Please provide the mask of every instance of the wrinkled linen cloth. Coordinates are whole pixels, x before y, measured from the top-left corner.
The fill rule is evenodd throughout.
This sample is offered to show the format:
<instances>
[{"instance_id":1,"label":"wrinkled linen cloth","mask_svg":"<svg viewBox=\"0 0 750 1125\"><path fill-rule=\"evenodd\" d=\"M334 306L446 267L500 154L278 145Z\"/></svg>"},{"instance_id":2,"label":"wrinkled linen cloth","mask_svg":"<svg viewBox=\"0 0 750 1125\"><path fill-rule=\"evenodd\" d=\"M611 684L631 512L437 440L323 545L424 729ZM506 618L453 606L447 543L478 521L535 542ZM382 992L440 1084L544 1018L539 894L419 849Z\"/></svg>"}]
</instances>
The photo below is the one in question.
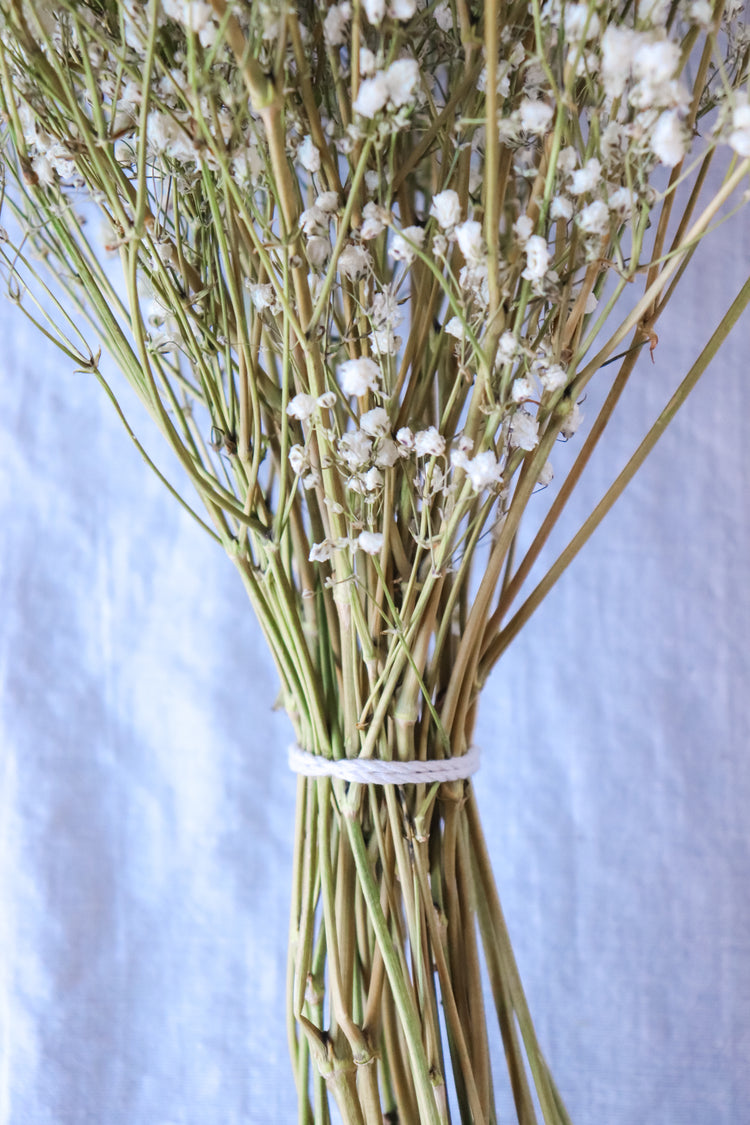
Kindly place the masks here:
<instances>
[{"instance_id":1,"label":"wrinkled linen cloth","mask_svg":"<svg viewBox=\"0 0 750 1125\"><path fill-rule=\"evenodd\" d=\"M285 764L290 725L273 707L276 674L233 568L148 471L95 382L41 342L9 303L0 305L0 744L0 1125L241 1125L297 1120L286 1042L284 985L295 783ZM576 1125L740 1125L750 1103L750 703L749 320L748 315L640 476L503 659L484 694L477 735L484 762L475 780L506 915L541 1042ZM719 231L703 264L661 322L653 366L644 352L602 449L598 452L545 559L549 563L624 463L737 292L750 260L748 217ZM554 451L559 475L581 445L579 437ZM594 379L581 409L590 421L603 394ZM504 1070L499 1037L494 1036L493 1068ZM122 391L130 416L142 417Z\"/></svg>"}]
</instances>

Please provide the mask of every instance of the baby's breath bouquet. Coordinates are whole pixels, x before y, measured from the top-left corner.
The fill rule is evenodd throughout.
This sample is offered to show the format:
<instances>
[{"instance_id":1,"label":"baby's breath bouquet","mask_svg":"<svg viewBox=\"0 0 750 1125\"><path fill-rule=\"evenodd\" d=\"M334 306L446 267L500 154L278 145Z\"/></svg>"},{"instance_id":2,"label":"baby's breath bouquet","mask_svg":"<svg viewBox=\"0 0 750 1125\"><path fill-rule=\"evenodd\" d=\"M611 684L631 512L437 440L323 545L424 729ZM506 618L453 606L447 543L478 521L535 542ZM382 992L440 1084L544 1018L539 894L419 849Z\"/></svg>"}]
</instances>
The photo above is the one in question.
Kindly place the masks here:
<instances>
[{"instance_id":1,"label":"baby's breath bouquet","mask_svg":"<svg viewBox=\"0 0 750 1125\"><path fill-rule=\"evenodd\" d=\"M569 1121L537 1042L506 930L469 776L475 764L473 733L481 688L505 649L621 492L750 300L749 280L627 466L554 564L529 589L527 581L637 363L657 347L657 321L701 240L746 190L750 163L749 37L738 0L519 0L356 0L288 5L282 0L0 0L0 77L4 168L2 254L10 297L75 364L100 382L147 459L99 362L102 348L138 394L177 458L169 489L232 559L268 640L297 742L291 760L299 771L287 991L289 1039L301 1123L328 1123L333 1102L345 1124L495 1122L496 1083L508 1082L520 1123ZM582 420L580 404L592 379L606 388L563 481L554 480L557 443L574 439ZM705 192L708 168L719 150L727 171L717 192ZM491 1058L487 1028L491 1004L506 1058ZM537 522L534 537L518 538L522 515Z\"/></svg>"}]
</instances>

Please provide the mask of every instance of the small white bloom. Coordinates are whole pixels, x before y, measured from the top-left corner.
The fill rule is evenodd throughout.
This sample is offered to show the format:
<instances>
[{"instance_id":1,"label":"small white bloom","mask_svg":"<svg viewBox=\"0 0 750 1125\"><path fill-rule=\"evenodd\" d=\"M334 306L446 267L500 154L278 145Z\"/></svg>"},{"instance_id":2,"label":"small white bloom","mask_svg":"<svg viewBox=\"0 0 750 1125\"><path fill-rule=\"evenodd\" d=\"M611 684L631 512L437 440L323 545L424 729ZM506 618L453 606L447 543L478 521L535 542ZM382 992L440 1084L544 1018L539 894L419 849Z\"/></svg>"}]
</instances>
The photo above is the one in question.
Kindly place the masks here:
<instances>
[{"instance_id":1,"label":"small white bloom","mask_svg":"<svg viewBox=\"0 0 750 1125\"><path fill-rule=\"evenodd\" d=\"M415 449L417 456L439 456L443 454L445 450L445 439L438 431L436 427L432 426L425 430L417 432L414 436Z\"/></svg>"},{"instance_id":2,"label":"small white bloom","mask_svg":"<svg viewBox=\"0 0 750 1125\"><path fill-rule=\"evenodd\" d=\"M486 249L482 234L482 226L477 220L467 220L455 227L455 234L460 250L469 266L476 266L484 263L486 256Z\"/></svg>"},{"instance_id":3,"label":"small white bloom","mask_svg":"<svg viewBox=\"0 0 750 1125\"><path fill-rule=\"evenodd\" d=\"M321 166L321 159L319 150L315 145L310 135L306 135L299 147L297 153L297 158L304 169L311 173L315 173L319 171Z\"/></svg>"},{"instance_id":4,"label":"small white bloom","mask_svg":"<svg viewBox=\"0 0 750 1125\"><path fill-rule=\"evenodd\" d=\"M655 124L650 140L650 148L659 161L668 167L672 167L680 163L687 151L687 134L677 111L673 109L661 113Z\"/></svg>"},{"instance_id":5,"label":"small white bloom","mask_svg":"<svg viewBox=\"0 0 750 1125\"><path fill-rule=\"evenodd\" d=\"M374 361L367 356L345 361L338 367L337 372L341 388L345 395L361 397L371 391L379 391L380 379L380 369Z\"/></svg>"},{"instance_id":6,"label":"small white bloom","mask_svg":"<svg viewBox=\"0 0 750 1125\"><path fill-rule=\"evenodd\" d=\"M395 61L384 71L379 71L361 82L357 96L353 105L355 112L366 118L372 118L389 104L397 109L414 102L420 77L418 64L414 58L403 58Z\"/></svg>"},{"instance_id":7,"label":"small white bloom","mask_svg":"<svg viewBox=\"0 0 750 1125\"><path fill-rule=\"evenodd\" d=\"M516 378L513 382L511 390L511 396L513 401L517 403L534 399L536 395L535 389L529 378L524 375Z\"/></svg>"},{"instance_id":8,"label":"small white bloom","mask_svg":"<svg viewBox=\"0 0 750 1125\"><path fill-rule=\"evenodd\" d=\"M608 198L608 204L611 211L620 218L625 218L631 215L634 208L634 198L629 188L623 186L612 191Z\"/></svg>"},{"instance_id":9,"label":"small white bloom","mask_svg":"<svg viewBox=\"0 0 750 1125\"><path fill-rule=\"evenodd\" d=\"M275 291L271 283L258 284L256 283L247 283L246 286L250 294L251 301L258 312L268 309L274 312L278 311L277 299Z\"/></svg>"},{"instance_id":10,"label":"small white bloom","mask_svg":"<svg viewBox=\"0 0 750 1125\"><path fill-rule=\"evenodd\" d=\"M601 41L602 55L601 72L606 94L611 98L621 97L624 92L627 81L631 75L634 56L642 34L629 28L614 24L608 24Z\"/></svg>"},{"instance_id":11,"label":"small white bloom","mask_svg":"<svg viewBox=\"0 0 750 1125\"><path fill-rule=\"evenodd\" d=\"M571 194L576 195L581 195L594 190L600 181L601 175L601 166L599 161L595 158L591 158L586 163L583 168L577 170L572 173L572 182L569 189Z\"/></svg>"},{"instance_id":12,"label":"small white bloom","mask_svg":"<svg viewBox=\"0 0 750 1125\"><path fill-rule=\"evenodd\" d=\"M547 272L550 260L550 256L545 239L539 235L534 235L528 240L524 249L527 261L527 267L523 272L522 277L528 280L535 281L541 280Z\"/></svg>"},{"instance_id":13,"label":"small white bloom","mask_svg":"<svg viewBox=\"0 0 750 1125\"><path fill-rule=\"evenodd\" d=\"M566 417L564 422L560 430L561 436L565 439L571 438L577 431L583 420L583 416L577 403L575 403Z\"/></svg>"},{"instance_id":14,"label":"small white bloom","mask_svg":"<svg viewBox=\"0 0 750 1125\"><path fill-rule=\"evenodd\" d=\"M338 210L339 200L338 194L334 191L327 191L319 194L315 201L315 207L325 214L335 213Z\"/></svg>"},{"instance_id":15,"label":"small white bloom","mask_svg":"<svg viewBox=\"0 0 750 1125\"><path fill-rule=\"evenodd\" d=\"M336 393L333 391L326 391L317 398L317 406L323 409L330 409L335 406L337 399Z\"/></svg>"},{"instance_id":16,"label":"small white bloom","mask_svg":"<svg viewBox=\"0 0 750 1125\"><path fill-rule=\"evenodd\" d=\"M555 391L560 389L567 384L567 372L557 363L545 368L539 372L539 378L545 390L550 391Z\"/></svg>"},{"instance_id":17,"label":"small white bloom","mask_svg":"<svg viewBox=\"0 0 750 1125\"><path fill-rule=\"evenodd\" d=\"M497 358L498 362L505 363L512 361L517 354L519 349L518 343L511 331L506 330L501 336L498 343L497 354Z\"/></svg>"},{"instance_id":18,"label":"small white bloom","mask_svg":"<svg viewBox=\"0 0 750 1125\"><path fill-rule=\"evenodd\" d=\"M356 540L359 549L370 555L376 555L380 553L383 547L384 542L384 538L383 534L378 532L362 531Z\"/></svg>"},{"instance_id":19,"label":"small white bloom","mask_svg":"<svg viewBox=\"0 0 750 1125\"><path fill-rule=\"evenodd\" d=\"M299 221L301 230L307 235L319 235L328 233L330 221L330 215L316 204L303 211L300 215Z\"/></svg>"},{"instance_id":20,"label":"small white bloom","mask_svg":"<svg viewBox=\"0 0 750 1125\"><path fill-rule=\"evenodd\" d=\"M490 449L477 455L466 463L465 470L473 488L477 493L498 482L501 476L501 467L495 455Z\"/></svg>"},{"instance_id":21,"label":"small white bloom","mask_svg":"<svg viewBox=\"0 0 750 1125\"><path fill-rule=\"evenodd\" d=\"M671 0L639 0L638 17L644 21L650 22L654 26L660 26L665 23L671 7Z\"/></svg>"},{"instance_id":22,"label":"small white bloom","mask_svg":"<svg viewBox=\"0 0 750 1125\"><path fill-rule=\"evenodd\" d=\"M546 461L539 474L537 483L541 486L545 487L550 484L554 477L554 471L550 461Z\"/></svg>"},{"instance_id":23,"label":"small white bloom","mask_svg":"<svg viewBox=\"0 0 750 1125\"><path fill-rule=\"evenodd\" d=\"M634 54L632 64L634 76L641 80L645 80L651 89L662 87L672 79L679 66L680 60L680 48L678 44L666 39L654 41L647 39L640 42Z\"/></svg>"},{"instance_id":24,"label":"small white bloom","mask_svg":"<svg viewBox=\"0 0 750 1125\"><path fill-rule=\"evenodd\" d=\"M372 346L373 352L379 356L386 355L396 356L401 343L401 337L394 334L392 327L388 325L373 328L368 338Z\"/></svg>"},{"instance_id":25,"label":"small white bloom","mask_svg":"<svg viewBox=\"0 0 750 1125\"><path fill-rule=\"evenodd\" d=\"M327 45L333 47L343 45L347 39L347 26L351 18L352 10L349 0L331 6L327 11L324 21L324 37Z\"/></svg>"},{"instance_id":26,"label":"small white bloom","mask_svg":"<svg viewBox=\"0 0 750 1125\"><path fill-rule=\"evenodd\" d=\"M372 448L372 439L360 430L344 433L338 443L338 453L351 470L357 470L363 467L369 459Z\"/></svg>"},{"instance_id":27,"label":"small white bloom","mask_svg":"<svg viewBox=\"0 0 750 1125\"><path fill-rule=\"evenodd\" d=\"M549 212L551 220L563 220L568 221L572 217L573 211L573 206L572 201L561 195L557 195L552 198Z\"/></svg>"},{"instance_id":28,"label":"small white bloom","mask_svg":"<svg viewBox=\"0 0 750 1125\"><path fill-rule=\"evenodd\" d=\"M341 253L337 263L339 272L342 276L351 280L356 280L363 277L368 273L371 262L370 255L363 247L353 244L348 244Z\"/></svg>"},{"instance_id":29,"label":"small white bloom","mask_svg":"<svg viewBox=\"0 0 750 1125\"><path fill-rule=\"evenodd\" d=\"M444 329L445 332L459 340L465 339L465 329L464 325L459 317L454 316L445 324Z\"/></svg>"},{"instance_id":30,"label":"small white bloom","mask_svg":"<svg viewBox=\"0 0 750 1125\"><path fill-rule=\"evenodd\" d=\"M171 116L158 110L153 110L148 114L146 130L149 149L155 154L166 156L174 160L187 164L197 161L199 157L198 150L195 142L184 129L180 123Z\"/></svg>"},{"instance_id":31,"label":"small white bloom","mask_svg":"<svg viewBox=\"0 0 750 1125\"><path fill-rule=\"evenodd\" d=\"M291 417L299 420L304 421L310 418L314 412L316 405L316 401L314 397L308 394L301 393L294 396L289 402L287 406L287 414Z\"/></svg>"},{"instance_id":32,"label":"small white bloom","mask_svg":"<svg viewBox=\"0 0 750 1125\"><path fill-rule=\"evenodd\" d=\"M401 318L398 306L398 301L394 291L389 286L374 295L369 313L374 323L379 325L388 324L394 326L400 323Z\"/></svg>"},{"instance_id":33,"label":"small white bloom","mask_svg":"<svg viewBox=\"0 0 750 1125\"><path fill-rule=\"evenodd\" d=\"M387 211L370 200L364 207L362 212L364 221L359 231L360 237L364 240L369 240L378 236L385 228L385 224L384 219L388 217Z\"/></svg>"},{"instance_id":34,"label":"small white bloom","mask_svg":"<svg viewBox=\"0 0 750 1125\"><path fill-rule=\"evenodd\" d=\"M732 131L728 139L729 146L742 157L750 156L750 104L736 106L733 111L732 120Z\"/></svg>"},{"instance_id":35,"label":"small white bloom","mask_svg":"<svg viewBox=\"0 0 750 1125\"><path fill-rule=\"evenodd\" d=\"M377 491L383 485L383 478L382 474L377 467L373 466L362 476L364 487L367 492Z\"/></svg>"},{"instance_id":36,"label":"small white bloom","mask_svg":"<svg viewBox=\"0 0 750 1125\"><path fill-rule=\"evenodd\" d=\"M609 122L600 134L600 153L605 163L618 164L622 161L630 146L632 132L631 128L615 120Z\"/></svg>"},{"instance_id":37,"label":"small white bloom","mask_svg":"<svg viewBox=\"0 0 750 1125\"><path fill-rule=\"evenodd\" d=\"M573 45L577 45L585 38L586 42L599 37L600 29L600 21L595 12L590 15L590 5L586 3L567 3L564 12L564 27L566 39Z\"/></svg>"},{"instance_id":38,"label":"small white bloom","mask_svg":"<svg viewBox=\"0 0 750 1125\"><path fill-rule=\"evenodd\" d=\"M399 449L391 437L383 437L378 444L376 458L376 464L382 468L389 468L393 466L399 458Z\"/></svg>"},{"instance_id":39,"label":"small white bloom","mask_svg":"<svg viewBox=\"0 0 750 1125\"><path fill-rule=\"evenodd\" d=\"M325 562L332 558L334 551L334 545L328 538L320 542L312 545L308 558L309 562Z\"/></svg>"},{"instance_id":40,"label":"small white bloom","mask_svg":"<svg viewBox=\"0 0 750 1125\"><path fill-rule=\"evenodd\" d=\"M385 73L387 82L390 100L395 107L399 108L413 102L415 93L419 83L420 76L418 62L414 59L406 58L397 60L390 65Z\"/></svg>"},{"instance_id":41,"label":"small white bloom","mask_svg":"<svg viewBox=\"0 0 750 1125\"><path fill-rule=\"evenodd\" d=\"M566 146L560 152L556 164L556 170L560 177L566 177L576 168L578 161L578 153L574 146Z\"/></svg>"},{"instance_id":42,"label":"small white bloom","mask_svg":"<svg viewBox=\"0 0 750 1125\"><path fill-rule=\"evenodd\" d=\"M305 248L309 264L314 269L320 269L325 266L330 256L332 247L329 238L317 235L308 239Z\"/></svg>"},{"instance_id":43,"label":"small white bloom","mask_svg":"<svg viewBox=\"0 0 750 1125\"><path fill-rule=\"evenodd\" d=\"M360 48L359 60L360 66L360 74L363 78L371 75L377 70L376 58L375 54L365 45Z\"/></svg>"},{"instance_id":44,"label":"small white bloom","mask_svg":"<svg viewBox=\"0 0 750 1125\"><path fill-rule=\"evenodd\" d=\"M381 436L387 434L390 428L390 421L386 410L380 406L364 413L360 418L359 423L362 430L370 436Z\"/></svg>"},{"instance_id":45,"label":"small white bloom","mask_svg":"<svg viewBox=\"0 0 750 1125\"><path fill-rule=\"evenodd\" d=\"M307 464L307 455L302 445L296 444L289 449L288 459L293 472L297 475L301 474Z\"/></svg>"},{"instance_id":46,"label":"small white bloom","mask_svg":"<svg viewBox=\"0 0 750 1125\"><path fill-rule=\"evenodd\" d=\"M713 18L713 7L709 0L694 0L688 6L687 13L690 20L706 30L710 26Z\"/></svg>"},{"instance_id":47,"label":"small white bloom","mask_svg":"<svg viewBox=\"0 0 750 1125\"><path fill-rule=\"evenodd\" d=\"M541 100L524 99L519 108L520 125L524 132L534 135L543 135L547 130L554 114L554 108Z\"/></svg>"},{"instance_id":48,"label":"small white bloom","mask_svg":"<svg viewBox=\"0 0 750 1125\"><path fill-rule=\"evenodd\" d=\"M385 16L386 7L385 0L363 0L363 6L369 22L372 26L379 27Z\"/></svg>"},{"instance_id":49,"label":"small white bloom","mask_svg":"<svg viewBox=\"0 0 750 1125\"><path fill-rule=\"evenodd\" d=\"M391 0L388 10L392 19L403 22L407 21L415 15L417 7L416 0Z\"/></svg>"},{"instance_id":50,"label":"small white bloom","mask_svg":"<svg viewBox=\"0 0 750 1125\"><path fill-rule=\"evenodd\" d=\"M163 7L165 15L174 20L181 23L186 29L191 30L198 34L205 32L213 17L212 5L201 0L163 0Z\"/></svg>"},{"instance_id":51,"label":"small white bloom","mask_svg":"<svg viewBox=\"0 0 750 1125\"><path fill-rule=\"evenodd\" d=\"M414 435L410 428L406 427L401 427L396 434L396 439L399 445L406 451L410 451L414 449L415 443Z\"/></svg>"},{"instance_id":52,"label":"small white bloom","mask_svg":"<svg viewBox=\"0 0 750 1125\"><path fill-rule=\"evenodd\" d=\"M450 231L461 221L461 207L458 193L451 189L447 189L433 196L429 214L436 218L438 224L443 230Z\"/></svg>"},{"instance_id":53,"label":"small white bloom","mask_svg":"<svg viewBox=\"0 0 750 1125\"><path fill-rule=\"evenodd\" d=\"M389 100L389 85L384 71L379 71L374 75L361 82L356 98L353 104L353 110L361 116L370 119L374 118L376 114L383 110Z\"/></svg>"},{"instance_id":54,"label":"small white bloom","mask_svg":"<svg viewBox=\"0 0 750 1125\"><path fill-rule=\"evenodd\" d=\"M451 451L450 458L451 465L455 468L465 470L469 460L469 455L473 449L473 440L462 434L455 443Z\"/></svg>"},{"instance_id":55,"label":"small white bloom","mask_svg":"<svg viewBox=\"0 0 750 1125\"><path fill-rule=\"evenodd\" d=\"M538 444L538 420L524 410L519 410L513 416L510 426L509 443L511 447L527 451L533 450Z\"/></svg>"},{"instance_id":56,"label":"small white bloom","mask_svg":"<svg viewBox=\"0 0 750 1125\"><path fill-rule=\"evenodd\" d=\"M514 231L518 239L522 246L526 244L533 232L534 226L533 220L528 216L524 214L519 217L514 224Z\"/></svg>"},{"instance_id":57,"label":"small white bloom","mask_svg":"<svg viewBox=\"0 0 750 1125\"><path fill-rule=\"evenodd\" d=\"M425 237L425 229L418 226L409 226L395 236L388 250L389 256L395 260L402 260L408 263L413 262L416 256L415 249L408 243L412 243L421 248Z\"/></svg>"},{"instance_id":58,"label":"small white bloom","mask_svg":"<svg viewBox=\"0 0 750 1125\"><path fill-rule=\"evenodd\" d=\"M433 9L433 15L438 26L442 31L447 32L453 29L453 17L450 5L447 0L443 0Z\"/></svg>"},{"instance_id":59,"label":"small white bloom","mask_svg":"<svg viewBox=\"0 0 750 1125\"><path fill-rule=\"evenodd\" d=\"M577 217L577 224L583 233L602 236L609 232L609 213L607 205L599 199L584 207Z\"/></svg>"}]
</instances>

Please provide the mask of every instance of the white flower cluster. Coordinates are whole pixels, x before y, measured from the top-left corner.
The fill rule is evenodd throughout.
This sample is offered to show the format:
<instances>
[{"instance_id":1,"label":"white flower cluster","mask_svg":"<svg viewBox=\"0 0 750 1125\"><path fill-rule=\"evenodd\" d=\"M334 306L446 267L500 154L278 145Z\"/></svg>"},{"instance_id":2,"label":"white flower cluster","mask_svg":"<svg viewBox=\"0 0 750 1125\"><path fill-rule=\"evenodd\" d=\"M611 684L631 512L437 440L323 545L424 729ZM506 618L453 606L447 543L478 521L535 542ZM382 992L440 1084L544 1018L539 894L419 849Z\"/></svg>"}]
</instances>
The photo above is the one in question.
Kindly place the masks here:
<instances>
[{"instance_id":1,"label":"white flower cluster","mask_svg":"<svg viewBox=\"0 0 750 1125\"><path fill-rule=\"evenodd\" d=\"M374 295L369 311L372 327L369 339L375 354L380 357L397 355L401 344L401 337L395 334L395 329L401 320L395 289L391 287L387 287Z\"/></svg>"},{"instance_id":2,"label":"white flower cluster","mask_svg":"<svg viewBox=\"0 0 750 1125\"><path fill-rule=\"evenodd\" d=\"M186 31L194 33L198 36L200 44L204 47L211 47L215 43L218 27L212 5L204 0L162 0L162 9L164 14L182 25Z\"/></svg>"},{"instance_id":3,"label":"white flower cluster","mask_svg":"<svg viewBox=\"0 0 750 1125\"><path fill-rule=\"evenodd\" d=\"M356 536L340 538L336 540L326 539L318 543L313 544L309 553L309 561L322 563L332 559L336 551L348 551L353 553L359 550L370 556L377 556L382 552L384 541L384 536L382 532L375 532L368 530L363 530Z\"/></svg>"},{"instance_id":4,"label":"white flower cluster","mask_svg":"<svg viewBox=\"0 0 750 1125\"><path fill-rule=\"evenodd\" d=\"M23 136L30 155L30 164L32 172L42 186L51 187L58 181L75 182L78 178L73 155L68 146L52 137L37 125L36 116L28 104L22 103L19 109L19 115L23 130Z\"/></svg>"},{"instance_id":5,"label":"white flower cluster","mask_svg":"<svg viewBox=\"0 0 750 1125\"><path fill-rule=\"evenodd\" d=\"M394 61L386 70L379 70L362 82L352 108L361 117L371 119L386 109L395 110L411 107L416 104L420 77L419 63L413 58L404 58Z\"/></svg>"},{"instance_id":6,"label":"white flower cluster","mask_svg":"<svg viewBox=\"0 0 750 1125\"><path fill-rule=\"evenodd\" d=\"M388 4L383 0L363 0L363 7L369 22L373 27L379 27L387 15L393 20L405 22L411 19L417 11L417 0L392 0Z\"/></svg>"},{"instance_id":7,"label":"white flower cluster","mask_svg":"<svg viewBox=\"0 0 750 1125\"><path fill-rule=\"evenodd\" d=\"M305 239L305 249L309 266L314 270L323 270L327 264L332 252L332 244L330 236L330 227L339 207L339 199L336 192L328 191L318 195L313 205L302 212L299 219L299 225ZM345 250L342 255L344 262L339 261L339 268L343 276L354 276L367 271L367 262L363 261L358 264L352 252Z\"/></svg>"}]
</instances>

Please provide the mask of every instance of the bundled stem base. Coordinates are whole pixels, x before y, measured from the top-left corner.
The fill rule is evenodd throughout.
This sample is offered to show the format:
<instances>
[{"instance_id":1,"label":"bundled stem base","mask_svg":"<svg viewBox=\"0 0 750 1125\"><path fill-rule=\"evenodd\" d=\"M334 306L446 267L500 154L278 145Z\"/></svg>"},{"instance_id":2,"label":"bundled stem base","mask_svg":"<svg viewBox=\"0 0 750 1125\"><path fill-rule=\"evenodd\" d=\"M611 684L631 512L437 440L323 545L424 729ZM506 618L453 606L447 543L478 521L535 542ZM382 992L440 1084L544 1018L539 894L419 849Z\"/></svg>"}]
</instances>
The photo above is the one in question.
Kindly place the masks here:
<instances>
[{"instance_id":1,"label":"bundled stem base","mask_svg":"<svg viewBox=\"0 0 750 1125\"><path fill-rule=\"evenodd\" d=\"M296 857L288 979L290 1039L298 1090L300 1123L329 1122L329 1098L335 1102L345 1125L381 1125L382 1120L443 1125L455 1118L473 1123L497 1121L494 1084L502 1079L500 1060L491 1056L482 982L482 960L490 981L505 1054L504 1064L520 1124L537 1122L537 1106L546 1125L563 1125L569 1120L537 1043L495 886L475 800L468 781L433 787L347 786L342 782L299 778L298 789Z\"/></svg>"}]
</instances>

